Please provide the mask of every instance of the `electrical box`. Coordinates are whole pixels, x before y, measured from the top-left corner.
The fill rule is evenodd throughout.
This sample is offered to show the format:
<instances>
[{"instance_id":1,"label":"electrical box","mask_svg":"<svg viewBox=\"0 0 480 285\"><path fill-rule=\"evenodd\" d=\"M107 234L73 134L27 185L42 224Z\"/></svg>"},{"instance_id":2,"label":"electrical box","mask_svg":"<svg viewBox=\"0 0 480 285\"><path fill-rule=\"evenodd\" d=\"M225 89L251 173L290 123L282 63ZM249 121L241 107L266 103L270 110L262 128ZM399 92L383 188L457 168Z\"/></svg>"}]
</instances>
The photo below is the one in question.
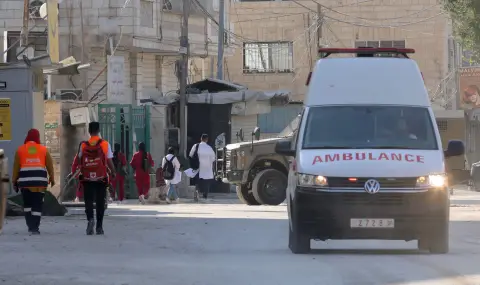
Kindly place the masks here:
<instances>
[{"instance_id":1,"label":"electrical box","mask_svg":"<svg viewBox=\"0 0 480 285\"><path fill-rule=\"evenodd\" d=\"M71 125L73 126L84 125L88 124L91 121L89 120L90 116L89 107L81 107L79 108L75 108L70 110L69 112Z\"/></svg>"},{"instance_id":2,"label":"electrical box","mask_svg":"<svg viewBox=\"0 0 480 285\"><path fill-rule=\"evenodd\" d=\"M36 69L25 66L2 66L0 69L0 79L1 83L0 94L0 149L5 150L5 156L12 159L8 159L8 170L10 174L12 170L15 153L18 147L24 144L25 138L29 129L34 128L38 129L41 134L42 141L44 144L44 97L43 92L38 92L38 79L41 78L43 73L41 69Z\"/></svg>"}]
</instances>

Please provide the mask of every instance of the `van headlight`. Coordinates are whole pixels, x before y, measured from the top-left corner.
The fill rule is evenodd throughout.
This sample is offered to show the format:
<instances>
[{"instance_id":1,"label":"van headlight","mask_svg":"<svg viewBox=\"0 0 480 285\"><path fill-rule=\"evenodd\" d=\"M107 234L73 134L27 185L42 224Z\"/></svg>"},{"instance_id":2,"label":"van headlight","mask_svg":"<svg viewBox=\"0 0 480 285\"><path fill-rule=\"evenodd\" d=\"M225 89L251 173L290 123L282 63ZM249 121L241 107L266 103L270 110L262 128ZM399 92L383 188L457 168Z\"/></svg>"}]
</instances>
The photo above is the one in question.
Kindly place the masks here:
<instances>
[{"instance_id":1,"label":"van headlight","mask_svg":"<svg viewBox=\"0 0 480 285\"><path fill-rule=\"evenodd\" d=\"M431 174L433 175L429 175L418 177L417 180L417 187L433 187L438 188L447 186L447 176L444 174Z\"/></svg>"},{"instance_id":2,"label":"van headlight","mask_svg":"<svg viewBox=\"0 0 480 285\"><path fill-rule=\"evenodd\" d=\"M328 186L327 178L323 176L304 174L298 174L297 176L298 186L310 187L319 186Z\"/></svg>"}]
</instances>

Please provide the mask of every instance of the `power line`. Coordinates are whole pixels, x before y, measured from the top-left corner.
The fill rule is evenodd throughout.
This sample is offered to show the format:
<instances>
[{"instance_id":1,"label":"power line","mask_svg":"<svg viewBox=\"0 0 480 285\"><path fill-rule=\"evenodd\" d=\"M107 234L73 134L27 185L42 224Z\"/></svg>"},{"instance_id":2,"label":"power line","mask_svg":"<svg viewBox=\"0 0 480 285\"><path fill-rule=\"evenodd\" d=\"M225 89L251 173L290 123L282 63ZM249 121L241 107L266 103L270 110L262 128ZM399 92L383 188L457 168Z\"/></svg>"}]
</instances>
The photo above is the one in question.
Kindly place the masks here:
<instances>
[{"instance_id":1,"label":"power line","mask_svg":"<svg viewBox=\"0 0 480 285\"><path fill-rule=\"evenodd\" d=\"M86 89L90 88L90 87L98 78L101 74L107 70L108 66L108 59L107 62L104 67L96 76L86 87ZM123 29L121 25L120 28L120 33L118 41L116 45L111 53L111 56L114 56L115 53L121 42L121 41L123 34ZM132 0L125 0L124 5L120 8L120 12L121 11L126 8L126 7L130 2ZM97 99L98 95L98 93L93 96L89 100L86 105L90 104L93 100ZM106 38L110 38L113 34L109 34ZM80 95L81 97L86 90L85 91L84 89ZM98 102L96 105L99 104Z\"/></svg>"},{"instance_id":2,"label":"power line","mask_svg":"<svg viewBox=\"0 0 480 285\"><path fill-rule=\"evenodd\" d=\"M330 16L324 15L324 17L329 19L333 21L339 22L355 26L365 27L382 28L390 28L397 29L410 32L414 32L427 35L433 35L435 34L418 31L411 30L403 28L399 28L402 26L406 26L415 24L427 21L440 15L445 14L445 12L442 12L438 14L433 16L426 19L423 19L415 22L405 23L396 26L388 25L369 25L356 23L338 19ZM316 13L317 12L310 8L309 7L299 3L295 0L289 0L304 8L308 10Z\"/></svg>"},{"instance_id":3,"label":"power line","mask_svg":"<svg viewBox=\"0 0 480 285\"><path fill-rule=\"evenodd\" d=\"M344 13L329 7L323 5L316 0L310 0L313 2L320 5L326 9L338 14L367 21L367 22L376 21L393 20L405 18L417 15L422 13L426 11L430 11L437 7L439 7L439 3L422 9L413 13L404 15L402 16L395 17L379 18L369 18L356 16L349 14Z\"/></svg>"},{"instance_id":4,"label":"power line","mask_svg":"<svg viewBox=\"0 0 480 285\"><path fill-rule=\"evenodd\" d=\"M433 16L417 21L405 23L393 26L394 25L364 25L347 21L336 19L336 18L325 15L323 16L334 21L348 24L356 26L366 27L377 28L398 28L400 27L412 25L428 21L441 15L445 14L447 12L442 12Z\"/></svg>"},{"instance_id":5,"label":"power line","mask_svg":"<svg viewBox=\"0 0 480 285\"><path fill-rule=\"evenodd\" d=\"M302 15L306 14L304 13L295 13L293 14L286 14L277 16L265 17L257 18L257 19L239 20L232 23L235 23L248 22L255 21L272 19L276 19L288 17ZM260 15L264 15L264 13L260 13L262 14L257 14ZM251 15L253 14L248 14ZM238 11L237 14L238 15ZM240 17L236 17L238 18Z\"/></svg>"}]
</instances>

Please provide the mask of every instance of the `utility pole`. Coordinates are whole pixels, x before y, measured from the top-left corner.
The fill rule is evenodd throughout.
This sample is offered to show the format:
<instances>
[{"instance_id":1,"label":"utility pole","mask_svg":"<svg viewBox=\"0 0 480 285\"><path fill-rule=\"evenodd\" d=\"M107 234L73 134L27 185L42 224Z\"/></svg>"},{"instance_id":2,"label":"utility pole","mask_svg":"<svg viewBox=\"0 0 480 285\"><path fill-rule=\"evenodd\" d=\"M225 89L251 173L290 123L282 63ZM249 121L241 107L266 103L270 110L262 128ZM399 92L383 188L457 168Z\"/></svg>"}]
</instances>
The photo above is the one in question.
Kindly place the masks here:
<instances>
[{"instance_id":1,"label":"utility pole","mask_svg":"<svg viewBox=\"0 0 480 285\"><path fill-rule=\"evenodd\" d=\"M29 0L24 0L23 17L23 23L21 31L21 35L20 46L22 47L26 47L28 46L29 22L30 15L29 14Z\"/></svg>"},{"instance_id":2,"label":"utility pole","mask_svg":"<svg viewBox=\"0 0 480 285\"><path fill-rule=\"evenodd\" d=\"M181 61L180 76L180 144L179 142L180 147L179 154L186 158L187 156L187 128L186 111L187 99L186 90L188 74L189 41L188 36L188 24L190 4L190 0L183 0L183 20L181 29L180 46Z\"/></svg>"},{"instance_id":3,"label":"utility pole","mask_svg":"<svg viewBox=\"0 0 480 285\"><path fill-rule=\"evenodd\" d=\"M323 18L322 7L321 5L317 3L317 27L318 25L317 34L317 48L318 48L322 47L323 29Z\"/></svg>"},{"instance_id":4,"label":"utility pole","mask_svg":"<svg viewBox=\"0 0 480 285\"><path fill-rule=\"evenodd\" d=\"M217 79L223 80L223 76L224 74L223 70L224 54L224 50L225 28L225 1L223 0L219 0L219 22L218 43L218 48L217 69Z\"/></svg>"},{"instance_id":5,"label":"utility pole","mask_svg":"<svg viewBox=\"0 0 480 285\"><path fill-rule=\"evenodd\" d=\"M81 32L80 30L81 36L80 38L81 42L80 41L81 49L81 56L80 54L81 59L81 63L85 62L84 56L85 52L84 44L85 40L84 27L83 6L82 1L79 2L80 18L80 22L81 20L80 27ZM86 71L82 71L82 78L84 88L82 96L84 98L80 98L87 101L90 99L88 94L87 85L87 75Z\"/></svg>"}]
</instances>

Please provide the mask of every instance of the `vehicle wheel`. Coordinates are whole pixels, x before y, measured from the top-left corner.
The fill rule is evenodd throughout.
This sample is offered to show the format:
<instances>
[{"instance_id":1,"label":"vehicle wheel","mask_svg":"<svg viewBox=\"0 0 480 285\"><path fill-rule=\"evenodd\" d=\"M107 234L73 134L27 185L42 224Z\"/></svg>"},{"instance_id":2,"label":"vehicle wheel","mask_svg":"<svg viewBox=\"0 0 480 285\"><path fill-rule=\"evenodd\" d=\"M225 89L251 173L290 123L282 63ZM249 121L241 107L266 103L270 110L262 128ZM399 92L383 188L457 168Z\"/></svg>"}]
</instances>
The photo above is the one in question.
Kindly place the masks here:
<instances>
[{"instance_id":1,"label":"vehicle wheel","mask_svg":"<svg viewBox=\"0 0 480 285\"><path fill-rule=\"evenodd\" d=\"M435 228L425 236L420 238L418 241L418 250L427 250L431 252L429 253L436 254L443 254L448 253L449 249L449 240L448 221L443 224L436 225L436 228Z\"/></svg>"},{"instance_id":2,"label":"vehicle wheel","mask_svg":"<svg viewBox=\"0 0 480 285\"><path fill-rule=\"evenodd\" d=\"M429 241L428 241L430 253L437 254L445 254L449 252L449 224L448 220L443 223L438 225L432 232Z\"/></svg>"},{"instance_id":3,"label":"vehicle wheel","mask_svg":"<svg viewBox=\"0 0 480 285\"><path fill-rule=\"evenodd\" d=\"M286 190L288 181L286 175L279 171L274 169L266 169L257 174L252 184L252 189L253 195L257 201L261 204L266 205L278 205L285 201L286 197Z\"/></svg>"},{"instance_id":4,"label":"vehicle wheel","mask_svg":"<svg viewBox=\"0 0 480 285\"><path fill-rule=\"evenodd\" d=\"M426 238L420 238L418 241L418 249L424 251L429 251L429 246L428 239Z\"/></svg>"},{"instance_id":5,"label":"vehicle wheel","mask_svg":"<svg viewBox=\"0 0 480 285\"><path fill-rule=\"evenodd\" d=\"M296 212L294 207L291 211L291 225L289 222L289 247L293 254L302 254L309 253L311 249L310 237L302 233L299 227L299 223Z\"/></svg>"},{"instance_id":6,"label":"vehicle wheel","mask_svg":"<svg viewBox=\"0 0 480 285\"><path fill-rule=\"evenodd\" d=\"M247 205L260 205L260 204L255 198L253 195L253 193L248 189L247 185L237 185L236 188L236 192L237 196L241 202Z\"/></svg>"}]
</instances>

